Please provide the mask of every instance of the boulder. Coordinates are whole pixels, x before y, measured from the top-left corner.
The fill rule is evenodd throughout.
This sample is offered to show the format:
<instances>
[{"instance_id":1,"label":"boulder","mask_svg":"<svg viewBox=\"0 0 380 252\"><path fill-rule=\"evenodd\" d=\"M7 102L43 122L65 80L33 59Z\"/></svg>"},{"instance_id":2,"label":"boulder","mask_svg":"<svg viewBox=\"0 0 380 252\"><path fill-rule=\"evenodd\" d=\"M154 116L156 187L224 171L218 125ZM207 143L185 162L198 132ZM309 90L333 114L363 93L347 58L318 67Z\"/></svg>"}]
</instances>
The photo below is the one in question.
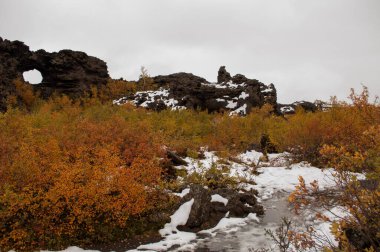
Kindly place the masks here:
<instances>
[{"instance_id":1,"label":"boulder","mask_svg":"<svg viewBox=\"0 0 380 252\"><path fill-rule=\"evenodd\" d=\"M193 198L194 200L188 220L186 224L186 228L192 229L199 228L203 225L202 224L208 220L210 216L211 196L210 191L204 188L200 185L191 185L190 191L181 201L186 202Z\"/></svg>"},{"instance_id":2,"label":"boulder","mask_svg":"<svg viewBox=\"0 0 380 252\"><path fill-rule=\"evenodd\" d=\"M229 200L226 206L226 210L229 212L229 216L234 217L244 217L251 213L255 213L258 215L264 215L264 210L262 206L258 204L256 197L257 197L257 191L253 190L246 192L236 192L236 190L225 188L222 188L214 190L213 194L218 194Z\"/></svg>"},{"instance_id":3,"label":"boulder","mask_svg":"<svg viewBox=\"0 0 380 252\"><path fill-rule=\"evenodd\" d=\"M190 185L190 191L186 196L182 198L182 203L186 202L194 198L194 202L186 225L177 227L179 230L195 232L202 230L211 228L217 225L220 220L229 212L229 216L234 217L245 217L251 213L255 213L258 215L263 215L264 211L262 206L258 204L256 199L257 193L256 191L243 192L239 192L235 190L226 188L220 188L212 190L205 188L200 185ZM228 200L227 204L220 202L211 202L212 195L217 194Z\"/></svg>"}]
</instances>

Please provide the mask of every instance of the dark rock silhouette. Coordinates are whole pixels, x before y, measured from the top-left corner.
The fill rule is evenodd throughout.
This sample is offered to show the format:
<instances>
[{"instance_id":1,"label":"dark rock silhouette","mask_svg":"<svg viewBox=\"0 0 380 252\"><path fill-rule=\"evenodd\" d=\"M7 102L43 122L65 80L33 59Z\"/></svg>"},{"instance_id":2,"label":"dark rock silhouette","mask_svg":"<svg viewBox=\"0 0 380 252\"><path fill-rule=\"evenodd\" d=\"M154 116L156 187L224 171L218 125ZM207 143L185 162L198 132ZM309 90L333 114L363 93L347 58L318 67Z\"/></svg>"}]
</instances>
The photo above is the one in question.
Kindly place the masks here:
<instances>
[{"instance_id":1,"label":"dark rock silhouette","mask_svg":"<svg viewBox=\"0 0 380 252\"><path fill-rule=\"evenodd\" d=\"M154 83L161 88L157 91L138 92L134 95L128 97L124 97L114 102L117 104L122 104L126 102L131 101L138 106L140 106L155 110L160 110L169 108L176 109L195 109L206 110L210 112L220 112L227 111L231 114L245 115L250 112L253 107L260 107L266 104L270 104L275 111L277 103L277 95L276 90L273 84L266 85L254 79L247 79L244 75L238 74L232 77L226 70L223 65L218 72L218 83L211 83L202 78L189 73L177 73L164 76L159 76L153 77Z\"/></svg>"},{"instance_id":2,"label":"dark rock silhouette","mask_svg":"<svg viewBox=\"0 0 380 252\"><path fill-rule=\"evenodd\" d=\"M229 72L226 71L225 66L221 66L218 72L218 75L217 79L218 83L227 82L231 80L231 76Z\"/></svg>"},{"instance_id":3,"label":"dark rock silhouette","mask_svg":"<svg viewBox=\"0 0 380 252\"><path fill-rule=\"evenodd\" d=\"M90 91L91 84L97 86L106 84L109 77L106 63L99 59L78 51L66 50L50 53L43 50L39 50L35 52L30 51L29 47L19 41L12 41L0 39L0 111L5 109L7 96L15 93L15 88L12 82L17 78L23 79L23 72L35 69L41 72L43 79L41 84L33 85L34 89L40 91L42 97L48 97L54 92L67 94L72 97L78 97Z\"/></svg>"}]
</instances>

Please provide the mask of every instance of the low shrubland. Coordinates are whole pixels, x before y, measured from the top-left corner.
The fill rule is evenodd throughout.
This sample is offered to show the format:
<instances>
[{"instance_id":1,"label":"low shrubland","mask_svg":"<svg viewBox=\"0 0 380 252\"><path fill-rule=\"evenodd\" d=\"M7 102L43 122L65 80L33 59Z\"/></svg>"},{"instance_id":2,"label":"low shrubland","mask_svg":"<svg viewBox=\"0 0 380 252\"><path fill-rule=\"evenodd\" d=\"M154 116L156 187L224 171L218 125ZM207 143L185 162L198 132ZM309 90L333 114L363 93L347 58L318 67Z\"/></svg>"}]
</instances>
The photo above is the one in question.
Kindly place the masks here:
<instances>
[{"instance_id":1,"label":"low shrubland","mask_svg":"<svg viewBox=\"0 0 380 252\"><path fill-rule=\"evenodd\" d=\"M230 117L225 114L211 114L206 111L193 111L189 110L153 112L127 104L123 106L112 105L111 98L137 90L134 83L113 81L103 90L95 90L86 97L76 100L57 95L43 101L23 83L17 83L18 97L9 97L8 111L0 115L0 247L7 249L29 250L39 248L61 248L69 244L83 244L94 241L101 242L117 239L119 234L134 234L130 220L136 221L152 212L168 208L175 200L165 193L165 173L161 165L166 159L165 150L170 149L181 155L192 155L205 145L210 150L232 156L253 146L260 146L260 138L265 134L279 151L290 151L300 160L306 160L322 166L331 165L342 171L366 172L371 179L379 181L379 141L380 109L378 104L369 102L366 88L361 95L351 94L352 103L335 102L330 110L325 112L307 113L301 109L291 116L275 116L270 105L255 109L245 117ZM368 219L379 212L378 196L379 192L378 186L374 193L375 199L364 193L352 206L362 205L371 209L368 216L360 217L370 232L379 228ZM351 223L339 223L341 229ZM337 231L338 238L343 235Z\"/></svg>"}]
</instances>

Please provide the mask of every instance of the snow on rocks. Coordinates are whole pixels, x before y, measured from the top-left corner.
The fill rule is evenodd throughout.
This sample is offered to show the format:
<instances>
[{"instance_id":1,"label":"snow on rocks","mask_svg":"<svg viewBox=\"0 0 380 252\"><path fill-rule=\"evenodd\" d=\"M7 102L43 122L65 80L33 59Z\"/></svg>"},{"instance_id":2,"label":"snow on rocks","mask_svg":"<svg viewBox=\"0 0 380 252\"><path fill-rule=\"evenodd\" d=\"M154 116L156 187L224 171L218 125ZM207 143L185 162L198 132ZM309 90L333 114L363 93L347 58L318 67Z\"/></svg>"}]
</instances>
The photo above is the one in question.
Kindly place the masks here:
<instances>
[{"instance_id":1,"label":"snow on rocks","mask_svg":"<svg viewBox=\"0 0 380 252\"><path fill-rule=\"evenodd\" d=\"M246 87L246 84L244 83L239 84L234 82L230 80L231 81L219 83L203 83L201 84L205 86L214 87L220 89L234 89L244 87Z\"/></svg>"},{"instance_id":2,"label":"snow on rocks","mask_svg":"<svg viewBox=\"0 0 380 252\"><path fill-rule=\"evenodd\" d=\"M189 200L191 201L186 202L180 206L178 210L171 216L171 222L166 224L164 228L159 231L162 236L166 236L171 234L174 232L178 231L177 226L181 225L185 225L189 217L190 212L192 206L194 202L194 199Z\"/></svg>"},{"instance_id":3,"label":"snow on rocks","mask_svg":"<svg viewBox=\"0 0 380 252\"><path fill-rule=\"evenodd\" d=\"M230 116L235 115L246 115L247 113L247 104L243 104L242 106L235 110L230 112L229 114Z\"/></svg>"},{"instance_id":4,"label":"snow on rocks","mask_svg":"<svg viewBox=\"0 0 380 252\"><path fill-rule=\"evenodd\" d=\"M238 98L241 99L245 99L249 97L249 94L243 91Z\"/></svg>"},{"instance_id":5,"label":"snow on rocks","mask_svg":"<svg viewBox=\"0 0 380 252\"><path fill-rule=\"evenodd\" d=\"M186 202L180 206L178 210L171 216L171 222L166 224L165 224L164 228L159 231L160 235L164 237L164 240L160 241L160 242L143 245L140 245L137 249L137 251L143 250L143 251L147 250L160 251L166 251L173 246L177 245L181 246L189 243L197 237L195 233L179 231L176 227L180 225L185 225L188 219L190 214L191 208L194 202L194 199L189 200L191 201Z\"/></svg>"},{"instance_id":6,"label":"snow on rocks","mask_svg":"<svg viewBox=\"0 0 380 252\"><path fill-rule=\"evenodd\" d=\"M200 231L199 233L202 234L208 234L212 236L215 236L218 232L222 231L226 233L235 232L239 229L237 228L247 225L248 223L252 223L252 221L254 221L258 223L260 222L259 218L254 213L250 213L247 217L243 218L236 218L228 217L228 212L225 217L220 220L218 224L214 227L210 229Z\"/></svg>"},{"instance_id":7,"label":"snow on rocks","mask_svg":"<svg viewBox=\"0 0 380 252\"><path fill-rule=\"evenodd\" d=\"M237 102L230 100L227 102L226 108L231 109L232 109L236 108L237 104Z\"/></svg>"},{"instance_id":8,"label":"snow on rocks","mask_svg":"<svg viewBox=\"0 0 380 252\"><path fill-rule=\"evenodd\" d=\"M117 100L113 100L113 104L117 105L121 105L129 102L130 103L134 104L134 105L146 108L150 108L151 106L155 106L160 103L167 108L171 108L173 110L178 110L186 108L182 106L178 106L179 101L171 97L170 96L170 89L159 88L161 89L154 91L144 91L136 92L134 96L132 97L123 97Z\"/></svg>"},{"instance_id":9,"label":"snow on rocks","mask_svg":"<svg viewBox=\"0 0 380 252\"><path fill-rule=\"evenodd\" d=\"M218 202L222 203L226 206L228 202L228 199L225 198L218 194L213 194L215 195L211 195L211 202Z\"/></svg>"},{"instance_id":10,"label":"snow on rocks","mask_svg":"<svg viewBox=\"0 0 380 252\"><path fill-rule=\"evenodd\" d=\"M274 88L274 86L272 85L270 85L266 87L262 87L265 88L260 91L265 94L273 92Z\"/></svg>"},{"instance_id":11,"label":"snow on rocks","mask_svg":"<svg viewBox=\"0 0 380 252\"><path fill-rule=\"evenodd\" d=\"M280 110L282 114L288 114L296 112L294 111L296 110L292 107L290 106L283 106L285 107L281 107Z\"/></svg>"},{"instance_id":12,"label":"snow on rocks","mask_svg":"<svg viewBox=\"0 0 380 252\"><path fill-rule=\"evenodd\" d=\"M190 188L185 188L187 189L183 189L181 193L172 193L175 195L180 197L181 198L182 198L187 195L190 191Z\"/></svg>"},{"instance_id":13,"label":"snow on rocks","mask_svg":"<svg viewBox=\"0 0 380 252\"><path fill-rule=\"evenodd\" d=\"M157 76L152 78L154 86L161 87L157 90L143 91L113 101L114 104L119 105L130 103L137 106L158 111L166 109L178 110L179 109L199 109L203 111L216 112L228 111L233 115L245 116L255 107L260 107L265 104L269 104L275 108L277 105L277 93L273 84L266 85L255 79L250 79L240 74L231 77L229 73L224 70L218 72L225 76L218 76L218 83L210 83L206 80L200 77L187 73L180 73L163 76Z\"/></svg>"}]
</instances>

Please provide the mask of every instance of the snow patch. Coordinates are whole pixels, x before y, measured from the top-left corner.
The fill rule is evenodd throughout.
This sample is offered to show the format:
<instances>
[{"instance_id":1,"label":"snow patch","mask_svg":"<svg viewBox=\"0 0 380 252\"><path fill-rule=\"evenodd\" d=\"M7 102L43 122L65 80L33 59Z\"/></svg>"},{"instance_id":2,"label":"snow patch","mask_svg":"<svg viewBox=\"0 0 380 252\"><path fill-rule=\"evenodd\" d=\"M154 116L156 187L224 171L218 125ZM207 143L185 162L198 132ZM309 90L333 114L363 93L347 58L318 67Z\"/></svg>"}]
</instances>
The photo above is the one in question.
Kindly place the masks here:
<instances>
[{"instance_id":1,"label":"snow patch","mask_svg":"<svg viewBox=\"0 0 380 252\"><path fill-rule=\"evenodd\" d=\"M173 194L182 198L187 195L190 191L190 188L185 188L187 189L183 189L181 193L173 193Z\"/></svg>"},{"instance_id":2,"label":"snow patch","mask_svg":"<svg viewBox=\"0 0 380 252\"><path fill-rule=\"evenodd\" d=\"M200 231L200 232L197 233L204 234L210 234L211 236L215 236L217 232L223 231L227 233L234 232L238 230L238 227L244 226L253 221L258 222L256 223L260 222L259 218L253 213L248 214L248 216L244 218L229 218L227 212L226 217L222 218L216 226L210 229Z\"/></svg>"},{"instance_id":3,"label":"snow patch","mask_svg":"<svg viewBox=\"0 0 380 252\"><path fill-rule=\"evenodd\" d=\"M270 86L266 87L263 91L262 89L261 93L265 93L263 94L268 93L269 93L274 91L272 87Z\"/></svg>"},{"instance_id":4,"label":"snow patch","mask_svg":"<svg viewBox=\"0 0 380 252\"><path fill-rule=\"evenodd\" d=\"M273 194L277 191L283 191L290 192L295 189L295 186L299 183L298 179L300 175L305 179L306 185L315 180L318 181L320 189L328 188L336 185L332 176L333 169L324 169L324 170L314 167L306 167L301 164L292 164L289 168L283 167L263 167L256 170L261 173L260 175L255 178L256 185L252 186L255 189L259 191L259 195L262 199L266 199L271 198Z\"/></svg>"},{"instance_id":5,"label":"snow patch","mask_svg":"<svg viewBox=\"0 0 380 252\"><path fill-rule=\"evenodd\" d=\"M295 111L293 107L289 106L285 106L280 108L280 112L284 114L289 113L291 113Z\"/></svg>"},{"instance_id":6,"label":"snow patch","mask_svg":"<svg viewBox=\"0 0 380 252\"><path fill-rule=\"evenodd\" d=\"M235 83L232 81L227 81L229 82L217 83L202 83L202 85L207 86L214 87L220 89L234 89L242 87L246 87L246 84L244 83L239 84Z\"/></svg>"},{"instance_id":7,"label":"snow patch","mask_svg":"<svg viewBox=\"0 0 380 252\"><path fill-rule=\"evenodd\" d=\"M223 197L222 196L218 194L215 194L211 196L211 202L218 202L222 203L226 206L228 203L228 199Z\"/></svg>"},{"instance_id":8,"label":"snow patch","mask_svg":"<svg viewBox=\"0 0 380 252\"><path fill-rule=\"evenodd\" d=\"M170 108L173 110L179 110L187 108L183 106L178 106L179 101L173 98L169 98L170 93L170 89L168 89L160 88L159 90L151 91L144 91L136 92L133 100L129 100L129 98L127 97L123 97L119 99L113 101L113 104L118 105L122 105L126 103L131 103L137 106L148 108L150 104L160 101L164 103L166 107ZM143 101L142 103L140 102Z\"/></svg>"},{"instance_id":9,"label":"snow patch","mask_svg":"<svg viewBox=\"0 0 380 252\"><path fill-rule=\"evenodd\" d=\"M239 99L245 99L250 96L249 95L249 94L244 92L244 91L240 94Z\"/></svg>"},{"instance_id":10,"label":"snow patch","mask_svg":"<svg viewBox=\"0 0 380 252\"><path fill-rule=\"evenodd\" d=\"M263 153L255 151L256 150L252 150L250 151L246 151L245 153L238 155L238 158L242 161L246 163L251 164L257 165L258 164L261 157L263 157Z\"/></svg>"},{"instance_id":11,"label":"snow patch","mask_svg":"<svg viewBox=\"0 0 380 252\"><path fill-rule=\"evenodd\" d=\"M196 238L196 234L195 233L179 231L177 228L177 226L186 224L190 214L192 206L194 202L194 199L190 199L192 200L186 202L180 206L178 210L171 216L171 222L166 224L165 224L164 228L159 231L160 235L165 239L156 243L152 243L144 245L140 245L136 250L142 250L166 251L171 247L175 245L179 245L180 246L184 245L188 243Z\"/></svg>"},{"instance_id":12,"label":"snow patch","mask_svg":"<svg viewBox=\"0 0 380 252\"><path fill-rule=\"evenodd\" d=\"M226 104L226 108L232 109L236 108L237 104L238 103L230 100L229 99L227 106Z\"/></svg>"},{"instance_id":13,"label":"snow patch","mask_svg":"<svg viewBox=\"0 0 380 252\"><path fill-rule=\"evenodd\" d=\"M230 117L232 115L246 115L247 104L245 104L243 105L237 109L229 113Z\"/></svg>"}]
</instances>

